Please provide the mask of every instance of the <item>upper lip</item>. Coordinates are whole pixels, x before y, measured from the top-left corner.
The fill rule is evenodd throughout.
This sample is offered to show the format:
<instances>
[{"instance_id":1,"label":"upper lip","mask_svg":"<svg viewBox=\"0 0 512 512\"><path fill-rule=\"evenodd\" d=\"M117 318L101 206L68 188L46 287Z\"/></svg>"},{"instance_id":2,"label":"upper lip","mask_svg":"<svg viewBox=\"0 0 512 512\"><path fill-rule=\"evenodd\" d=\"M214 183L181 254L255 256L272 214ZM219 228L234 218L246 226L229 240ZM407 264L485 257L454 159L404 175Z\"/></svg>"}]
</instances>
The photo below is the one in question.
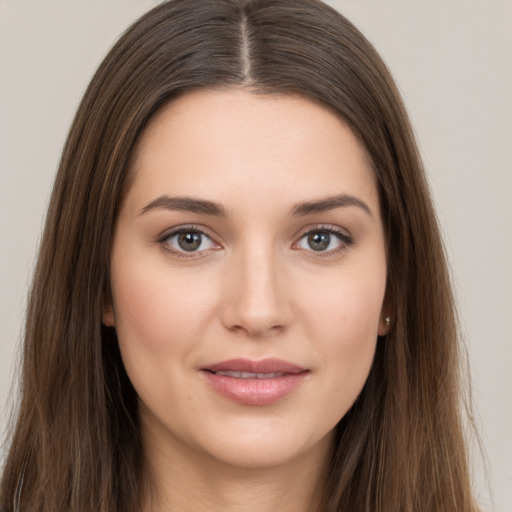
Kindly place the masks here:
<instances>
[{"instance_id":1,"label":"upper lip","mask_svg":"<svg viewBox=\"0 0 512 512\"><path fill-rule=\"evenodd\" d=\"M283 360L275 358L269 358L257 361L240 358L232 359L208 365L201 369L213 372L226 371L233 371L255 373L282 373L297 374L306 371L305 368Z\"/></svg>"}]
</instances>

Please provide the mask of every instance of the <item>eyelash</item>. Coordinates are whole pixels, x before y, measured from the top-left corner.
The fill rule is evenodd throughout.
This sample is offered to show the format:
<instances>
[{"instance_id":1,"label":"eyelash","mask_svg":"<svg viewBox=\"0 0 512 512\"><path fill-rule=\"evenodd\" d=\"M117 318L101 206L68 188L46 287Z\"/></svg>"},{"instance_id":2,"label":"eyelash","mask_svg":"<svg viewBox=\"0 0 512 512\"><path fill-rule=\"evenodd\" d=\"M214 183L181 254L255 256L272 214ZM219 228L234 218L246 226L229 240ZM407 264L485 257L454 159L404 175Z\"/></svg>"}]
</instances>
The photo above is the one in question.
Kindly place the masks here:
<instances>
[{"instance_id":1,"label":"eyelash","mask_svg":"<svg viewBox=\"0 0 512 512\"><path fill-rule=\"evenodd\" d=\"M353 238L341 230L331 226L319 225L313 227L302 233L296 242L292 245L297 251L301 249L295 247L304 239L309 236L316 233L326 233L330 235L334 235L339 241L339 247L326 251L305 250L311 257L327 257L337 255L345 250L354 244ZM192 233L198 233L210 240L212 244L221 247L213 239L211 235L200 226L194 225L187 225L178 227L164 233L157 239L157 243L161 245L164 250L179 258L188 259L199 257L205 253L208 249L201 251L191 251L188 253L184 250L177 250L170 247L169 240L172 238L181 234Z\"/></svg>"},{"instance_id":2,"label":"eyelash","mask_svg":"<svg viewBox=\"0 0 512 512\"><path fill-rule=\"evenodd\" d=\"M187 225L178 227L166 232L157 239L157 243L161 245L164 250L179 258L190 259L201 255L206 251L195 251L188 253L185 251L176 250L170 247L169 242L170 239L181 234L192 233L198 233L210 240L214 245L218 245L213 240L212 236L205 231L201 226L193 225Z\"/></svg>"},{"instance_id":3,"label":"eyelash","mask_svg":"<svg viewBox=\"0 0 512 512\"><path fill-rule=\"evenodd\" d=\"M338 255L354 244L354 240L352 237L342 230L329 225L318 225L309 229L301 235L297 242L294 243L294 247L302 240L312 234L319 233L326 233L330 235L334 235L340 243L337 248L326 251L320 251L308 250L309 256L319 258L324 258Z\"/></svg>"}]
</instances>

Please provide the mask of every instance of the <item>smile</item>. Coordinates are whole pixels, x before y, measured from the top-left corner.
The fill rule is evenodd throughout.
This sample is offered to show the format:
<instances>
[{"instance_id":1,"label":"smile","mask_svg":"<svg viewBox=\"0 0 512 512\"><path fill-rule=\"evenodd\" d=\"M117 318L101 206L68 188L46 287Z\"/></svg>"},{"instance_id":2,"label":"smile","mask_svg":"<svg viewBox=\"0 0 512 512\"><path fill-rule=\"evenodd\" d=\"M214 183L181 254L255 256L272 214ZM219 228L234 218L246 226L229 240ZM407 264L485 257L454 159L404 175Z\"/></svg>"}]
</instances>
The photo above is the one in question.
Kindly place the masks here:
<instances>
[{"instance_id":1,"label":"smile","mask_svg":"<svg viewBox=\"0 0 512 512\"><path fill-rule=\"evenodd\" d=\"M286 374L277 372L271 373L258 373L250 372L228 371L219 371L217 372L212 372L216 374L216 375L232 377L232 378L251 379L271 379L277 377L281 377Z\"/></svg>"},{"instance_id":2,"label":"smile","mask_svg":"<svg viewBox=\"0 0 512 512\"><path fill-rule=\"evenodd\" d=\"M278 359L267 359L260 361L254 361L242 359L234 359L210 365L202 369L202 373L213 390L225 398L243 405L267 405L275 403L291 394L303 384L310 371L294 364Z\"/></svg>"}]
</instances>

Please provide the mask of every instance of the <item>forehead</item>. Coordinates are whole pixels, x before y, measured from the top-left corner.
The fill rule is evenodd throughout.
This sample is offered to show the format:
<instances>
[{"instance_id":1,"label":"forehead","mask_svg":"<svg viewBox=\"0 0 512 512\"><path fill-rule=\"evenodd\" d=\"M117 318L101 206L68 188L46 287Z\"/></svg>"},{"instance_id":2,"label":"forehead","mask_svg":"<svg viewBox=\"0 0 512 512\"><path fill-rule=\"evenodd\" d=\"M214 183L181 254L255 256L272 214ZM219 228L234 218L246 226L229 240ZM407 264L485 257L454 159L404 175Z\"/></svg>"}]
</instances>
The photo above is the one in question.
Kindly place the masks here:
<instances>
[{"instance_id":1,"label":"forehead","mask_svg":"<svg viewBox=\"0 0 512 512\"><path fill-rule=\"evenodd\" d=\"M282 202L308 200L307 196L329 195L333 193L352 193L366 196L366 200L377 201L375 176L364 148L343 120L328 109L298 95L255 94L246 90L202 90L186 94L166 105L152 118L138 141L131 165L133 191L141 200L165 193L176 195L200 195L213 200L232 200L234 195L249 198L258 193L269 200L278 193Z\"/></svg>"}]
</instances>

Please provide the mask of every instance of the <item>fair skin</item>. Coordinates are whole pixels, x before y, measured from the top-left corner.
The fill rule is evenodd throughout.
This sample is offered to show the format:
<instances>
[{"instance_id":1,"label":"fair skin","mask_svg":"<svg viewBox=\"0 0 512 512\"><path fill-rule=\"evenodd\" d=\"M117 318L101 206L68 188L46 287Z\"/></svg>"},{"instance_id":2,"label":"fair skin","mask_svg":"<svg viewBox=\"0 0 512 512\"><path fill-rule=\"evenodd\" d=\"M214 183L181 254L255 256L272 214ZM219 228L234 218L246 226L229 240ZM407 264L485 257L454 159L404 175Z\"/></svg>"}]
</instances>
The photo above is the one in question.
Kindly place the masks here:
<instances>
[{"instance_id":1,"label":"fair skin","mask_svg":"<svg viewBox=\"0 0 512 512\"><path fill-rule=\"evenodd\" d=\"M319 510L319 496L332 448L334 428L357 398L368 376L379 334L385 334L386 254L375 175L359 142L338 116L299 96L257 95L245 90L224 91L200 91L184 95L159 111L142 134L130 166L134 179L124 199L117 222L111 260L111 299L104 309L103 322L116 328L124 365L138 395L143 447L153 474L153 496L146 510L257 512L274 510L299 512Z\"/></svg>"}]
</instances>

